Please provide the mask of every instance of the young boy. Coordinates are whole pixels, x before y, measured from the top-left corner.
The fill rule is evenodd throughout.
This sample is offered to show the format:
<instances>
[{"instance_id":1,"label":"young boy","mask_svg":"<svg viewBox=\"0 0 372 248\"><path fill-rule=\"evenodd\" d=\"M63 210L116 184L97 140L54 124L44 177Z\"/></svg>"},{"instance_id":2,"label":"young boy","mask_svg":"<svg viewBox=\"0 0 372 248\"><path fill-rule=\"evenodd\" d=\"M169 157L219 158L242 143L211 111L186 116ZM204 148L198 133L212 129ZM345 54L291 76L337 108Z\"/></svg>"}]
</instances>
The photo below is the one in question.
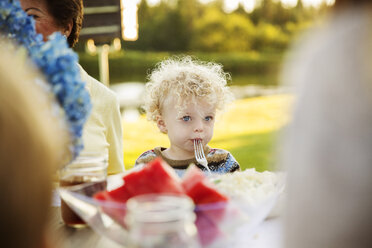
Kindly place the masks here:
<instances>
[{"instance_id":1,"label":"young boy","mask_svg":"<svg viewBox=\"0 0 372 248\"><path fill-rule=\"evenodd\" d=\"M240 169L239 164L227 150L211 148L207 145L212 138L216 112L216 110L222 110L226 104L232 101L233 97L232 93L226 85L228 74L223 72L222 66L214 63L208 63L194 60L189 57L175 58L166 60L158 64L156 68L149 77L149 81L146 86L145 111L146 109L148 119L154 121L161 132L167 134L170 142L170 148L157 147L152 150L147 151L140 155L135 164L147 163L157 157L160 157L176 170L177 174L182 174L187 167L193 163L203 170L208 170L204 166L198 164L194 155L194 140L201 143L208 162L208 168L213 172L221 173L232 172Z\"/></svg>"}]
</instances>

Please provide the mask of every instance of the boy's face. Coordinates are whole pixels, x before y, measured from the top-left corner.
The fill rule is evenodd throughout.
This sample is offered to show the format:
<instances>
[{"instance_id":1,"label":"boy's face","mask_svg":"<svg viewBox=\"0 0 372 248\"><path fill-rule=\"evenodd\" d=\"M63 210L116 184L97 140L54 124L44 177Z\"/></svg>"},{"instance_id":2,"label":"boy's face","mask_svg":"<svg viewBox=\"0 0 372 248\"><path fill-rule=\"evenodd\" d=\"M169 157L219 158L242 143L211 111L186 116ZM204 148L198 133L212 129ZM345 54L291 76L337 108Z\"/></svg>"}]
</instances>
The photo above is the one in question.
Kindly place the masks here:
<instances>
[{"instance_id":1,"label":"boy's face","mask_svg":"<svg viewBox=\"0 0 372 248\"><path fill-rule=\"evenodd\" d=\"M157 123L159 128L163 133L167 133L170 141L170 146L169 151L173 154L177 154L178 159L186 159L194 156L194 140L197 139L201 140L203 146L207 145L212 138L215 119L215 107L202 100L197 100L196 104L189 101L184 101L189 103L181 112L175 107L176 103L172 98L170 101L166 101L162 109L162 115Z\"/></svg>"}]
</instances>

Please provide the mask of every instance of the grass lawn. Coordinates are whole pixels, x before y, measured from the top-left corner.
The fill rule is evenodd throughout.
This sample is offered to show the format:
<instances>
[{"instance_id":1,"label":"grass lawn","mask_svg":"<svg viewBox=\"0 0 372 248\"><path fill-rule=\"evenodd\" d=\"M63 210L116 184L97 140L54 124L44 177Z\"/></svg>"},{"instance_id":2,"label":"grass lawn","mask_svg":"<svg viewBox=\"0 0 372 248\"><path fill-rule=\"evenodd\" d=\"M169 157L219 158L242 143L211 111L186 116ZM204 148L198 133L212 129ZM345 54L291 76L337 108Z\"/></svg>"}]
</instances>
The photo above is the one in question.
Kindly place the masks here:
<instances>
[{"instance_id":1,"label":"grass lawn","mask_svg":"<svg viewBox=\"0 0 372 248\"><path fill-rule=\"evenodd\" d=\"M242 169L255 167L258 171L271 170L275 170L275 144L280 130L289 120L289 110L293 97L289 95L274 95L269 96L237 100L228 107L227 111L218 116L216 122L214 136L209 145L215 148L222 148L230 151L240 164ZM141 116L137 122L127 122L123 120L124 139L124 162L127 169L132 167L137 157L143 152L158 146L168 147L169 143L166 135L159 132L155 124L146 120L145 116Z\"/></svg>"}]
</instances>

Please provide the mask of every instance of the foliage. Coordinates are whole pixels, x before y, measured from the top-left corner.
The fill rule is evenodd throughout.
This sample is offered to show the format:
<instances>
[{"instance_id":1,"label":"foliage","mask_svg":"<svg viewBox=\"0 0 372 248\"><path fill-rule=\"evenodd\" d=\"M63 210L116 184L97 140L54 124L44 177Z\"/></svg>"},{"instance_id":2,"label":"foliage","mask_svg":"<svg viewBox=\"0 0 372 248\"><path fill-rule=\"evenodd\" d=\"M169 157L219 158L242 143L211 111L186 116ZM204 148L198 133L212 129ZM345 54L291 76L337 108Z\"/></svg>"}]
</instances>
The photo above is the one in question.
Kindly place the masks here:
<instances>
[{"instance_id":1,"label":"foliage","mask_svg":"<svg viewBox=\"0 0 372 248\"><path fill-rule=\"evenodd\" d=\"M254 44L251 46L256 50L263 50L268 48L269 47L274 48L280 50L282 50L287 47L288 43L289 43L289 39L288 35L283 32L282 29L269 23L264 22L260 22L257 26L256 39L254 40Z\"/></svg>"},{"instance_id":2,"label":"foliage","mask_svg":"<svg viewBox=\"0 0 372 248\"><path fill-rule=\"evenodd\" d=\"M227 52L246 51L267 49L283 51L288 45L292 37L308 26L302 23L311 23L322 13L327 9L326 5L319 8L304 8L301 0L292 8L284 7L280 1L274 0L257 0L260 4L250 13L245 12L242 6L231 13L223 12L223 0L216 0L206 4L202 4L197 0L162 0L158 5L151 7L147 4L146 0L142 0L139 6L138 16L139 28L139 39L134 42L126 42L127 49L154 51L164 51L181 52L192 51ZM293 27L287 28L289 23Z\"/></svg>"},{"instance_id":3,"label":"foliage","mask_svg":"<svg viewBox=\"0 0 372 248\"><path fill-rule=\"evenodd\" d=\"M139 25L139 39L133 42L129 41L123 43L124 52L110 53L110 83L133 81L146 82L146 76L156 63L174 54L186 54L195 56L199 59L221 63L226 71L232 74L233 84L254 84L277 85L279 73L283 56L292 40L301 32L312 25L318 16L329 8L324 6L318 9L312 8L304 8L301 1L294 8L286 8L278 0L256 0L262 2L251 13L247 13L242 6L230 13L223 12L223 0L216 0L206 4L202 4L197 0L163 0L157 6L149 6L146 0L142 0L139 5L138 19ZM81 53L80 60L83 67L93 76L98 78L98 65L97 58Z\"/></svg>"},{"instance_id":4,"label":"foliage","mask_svg":"<svg viewBox=\"0 0 372 248\"><path fill-rule=\"evenodd\" d=\"M242 53L237 52L225 53L204 52L186 53L205 61L211 61L219 63L223 65L225 71L232 74L233 84L235 84L237 77L258 76L271 76L273 77L278 74L283 56L283 52L274 52L272 51L259 53L252 51ZM164 52L150 52L132 51L128 50L110 54L109 58L110 68L110 79L112 83L129 81L146 82L146 76L151 69L153 69L156 63L171 56L174 53ZM98 60L97 56L92 56L81 52L80 57L80 63L87 72L94 77L98 78ZM278 82L272 82L269 84L275 84Z\"/></svg>"},{"instance_id":5,"label":"foliage","mask_svg":"<svg viewBox=\"0 0 372 248\"><path fill-rule=\"evenodd\" d=\"M202 17L195 22L195 29L194 38L190 45L191 50L196 51L203 51L220 52L231 51L235 52L242 51L248 51L250 50L255 31L255 28L252 22L247 18L241 14L237 13L232 13L226 20L225 15L221 9L214 6L206 8Z\"/></svg>"},{"instance_id":6,"label":"foliage","mask_svg":"<svg viewBox=\"0 0 372 248\"><path fill-rule=\"evenodd\" d=\"M176 7L172 4L162 1L158 6L151 8L147 5L146 1L142 1L139 7L138 19L140 27L139 32L139 40L133 44L129 43L127 45L136 49L143 50L168 51L178 51L187 50L191 37L189 27L190 29L189 21L181 9Z\"/></svg>"}]
</instances>

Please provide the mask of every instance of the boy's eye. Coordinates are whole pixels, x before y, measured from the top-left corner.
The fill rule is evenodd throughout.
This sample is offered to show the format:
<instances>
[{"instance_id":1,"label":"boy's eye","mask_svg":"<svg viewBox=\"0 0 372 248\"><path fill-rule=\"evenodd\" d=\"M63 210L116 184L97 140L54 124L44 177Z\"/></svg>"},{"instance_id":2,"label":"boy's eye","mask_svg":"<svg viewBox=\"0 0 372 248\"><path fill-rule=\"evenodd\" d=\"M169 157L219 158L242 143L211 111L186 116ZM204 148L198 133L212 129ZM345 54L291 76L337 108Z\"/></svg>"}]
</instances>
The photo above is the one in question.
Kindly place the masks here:
<instances>
[{"instance_id":1,"label":"boy's eye","mask_svg":"<svg viewBox=\"0 0 372 248\"><path fill-rule=\"evenodd\" d=\"M206 116L205 119L206 121L210 121L213 120L213 116Z\"/></svg>"},{"instance_id":2,"label":"boy's eye","mask_svg":"<svg viewBox=\"0 0 372 248\"><path fill-rule=\"evenodd\" d=\"M183 116L182 119L184 121L190 121L191 119L191 117L189 116Z\"/></svg>"}]
</instances>

